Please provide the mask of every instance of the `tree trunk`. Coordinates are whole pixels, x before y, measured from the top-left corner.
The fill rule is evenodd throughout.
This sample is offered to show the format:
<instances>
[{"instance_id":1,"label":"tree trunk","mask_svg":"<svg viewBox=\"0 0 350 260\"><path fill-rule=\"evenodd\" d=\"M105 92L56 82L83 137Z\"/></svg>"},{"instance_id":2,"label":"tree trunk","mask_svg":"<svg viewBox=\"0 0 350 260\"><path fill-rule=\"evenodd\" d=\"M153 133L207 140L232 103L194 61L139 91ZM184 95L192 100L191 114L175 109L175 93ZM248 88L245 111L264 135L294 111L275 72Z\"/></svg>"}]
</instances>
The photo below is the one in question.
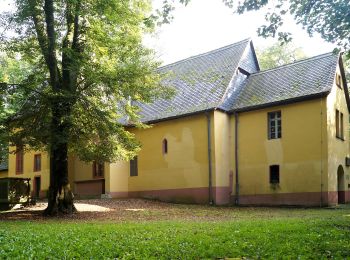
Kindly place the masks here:
<instances>
[{"instance_id":1,"label":"tree trunk","mask_svg":"<svg viewBox=\"0 0 350 260\"><path fill-rule=\"evenodd\" d=\"M76 209L73 202L74 196L70 188L68 176L68 145L67 141L68 123L63 119L65 115L69 114L69 103L60 101L52 105L52 110L53 118L51 123L52 143L50 153L50 183L48 195L48 205L44 212L44 215L55 215L59 213L71 214L76 211Z\"/></svg>"},{"instance_id":2,"label":"tree trunk","mask_svg":"<svg viewBox=\"0 0 350 260\"><path fill-rule=\"evenodd\" d=\"M45 215L55 215L59 213L71 214L76 211L73 201L74 197L69 185L68 176L68 161L67 144L62 144L55 149L52 149L50 156L50 183L48 195L48 205L44 212Z\"/></svg>"}]
</instances>

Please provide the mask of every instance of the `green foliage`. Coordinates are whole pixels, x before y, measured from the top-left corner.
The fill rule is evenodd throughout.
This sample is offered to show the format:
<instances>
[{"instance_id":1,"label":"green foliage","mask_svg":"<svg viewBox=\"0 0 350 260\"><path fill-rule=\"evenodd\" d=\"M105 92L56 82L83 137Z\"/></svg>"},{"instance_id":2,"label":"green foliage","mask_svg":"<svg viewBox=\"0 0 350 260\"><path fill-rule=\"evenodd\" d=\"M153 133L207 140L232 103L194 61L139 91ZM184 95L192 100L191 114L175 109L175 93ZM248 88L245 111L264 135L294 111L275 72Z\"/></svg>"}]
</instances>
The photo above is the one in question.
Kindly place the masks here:
<instances>
[{"instance_id":1,"label":"green foliage","mask_svg":"<svg viewBox=\"0 0 350 260\"><path fill-rule=\"evenodd\" d=\"M345 72L347 81L348 82L350 83L350 53L346 56L345 56L343 61L344 63Z\"/></svg>"},{"instance_id":2,"label":"green foliage","mask_svg":"<svg viewBox=\"0 0 350 260\"><path fill-rule=\"evenodd\" d=\"M4 53L0 53L0 83L2 82L6 82L12 84L14 84L23 81L27 75L23 74L30 71L29 65L21 60L19 57L15 58L14 57L10 57Z\"/></svg>"},{"instance_id":3,"label":"green foliage","mask_svg":"<svg viewBox=\"0 0 350 260\"><path fill-rule=\"evenodd\" d=\"M284 42L289 42L292 38L290 32L285 32L280 29L284 22L283 17L289 13L293 16L297 24L301 24L311 37L315 33L319 33L323 39L329 42L334 43L345 50L349 50L350 44L350 26L349 5L349 1L342 1L326 0L322 1L304 0L280 0L276 1L260 0L245 0L237 4L232 0L225 0L226 4L231 7L236 9L239 14L249 11L258 10L265 6L272 4L272 6L266 14L265 19L267 24L261 26L258 30L258 35L265 37L277 37Z\"/></svg>"},{"instance_id":4,"label":"green foliage","mask_svg":"<svg viewBox=\"0 0 350 260\"><path fill-rule=\"evenodd\" d=\"M262 70L271 69L283 65L288 64L306 57L305 53L303 52L302 48L297 48L290 43L282 45L278 43L276 43L269 47L262 49L257 49L257 54L259 62L260 67Z\"/></svg>"},{"instance_id":5,"label":"green foliage","mask_svg":"<svg viewBox=\"0 0 350 260\"><path fill-rule=\"evenodd\" d=\"M147 0L89 0L85 1L77 0L54 1L50 0L18 0L13 2L13 11L0 14L0 27L6 28L8 33L1 35L0 50L12 57L20 57L20 60L4 58L2 62L8 72L1 79L15 85L2 84L0 90L0 142L4 145L10 143L10 145L23 144L29 149L49 150L68 142L69 151L86 161L96 160L109 162L120 159L133 157L140 148L133 135L122 126L122 122L142 126L138 116L138 102L150 102L159 97L167 97L171 94L170 90L160 85L160 77L156 72L158 65L153 52L142 45L142 35L152 31L152 24L148 23L151 12L151 3Z\"/></svg>"},{"instance_id":6,"label":"green foliage","mask_svg":"<svg viewBox=\"0 0 350 260\"><path fill-rule=\"evenodd\" d=\"M91 222L65 223L53 220L41 223L12 221L0 223L0 255L4 258L13 258L40 259L53 258L134 259L222 259L226 258L273 259L324 259L328 258L345 259L350 255L349 241L350 239L349 210L317 210L317 214L313 214L315 210L303 210L303 216L297 216L294 209L285 210L288 215L275 216L274 209L270 209L270 214L264 214L263 211L247 209L246 216L223 221L218 220L213 222L201 221L160 221L139 223L136 217L134 222L112 223ZM236 209L232 209L230 212L234 213Z\"/></svg>"}]
</instances>

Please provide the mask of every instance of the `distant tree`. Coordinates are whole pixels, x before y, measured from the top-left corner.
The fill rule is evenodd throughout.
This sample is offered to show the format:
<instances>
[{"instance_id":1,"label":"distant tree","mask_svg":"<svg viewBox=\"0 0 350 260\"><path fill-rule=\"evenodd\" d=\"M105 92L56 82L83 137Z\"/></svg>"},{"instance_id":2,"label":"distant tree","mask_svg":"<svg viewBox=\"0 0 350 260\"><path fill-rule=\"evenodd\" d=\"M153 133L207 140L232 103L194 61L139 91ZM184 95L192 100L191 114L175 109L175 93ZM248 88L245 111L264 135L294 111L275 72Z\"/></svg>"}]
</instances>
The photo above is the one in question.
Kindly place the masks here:
<instances>
[{"instance_id":1,"label":"distant tree","mask_svg":"<svg viewBox=\"0 0 350 260\"><path fill-rule=\"evenodd\" d=\"M10 57L4 53L0 53L0 82L15 83L21 82L26 77L25 73L29 70L29 64L23 61L18 57L17 59L13 57Z\"/></svg>"},{"instance_id":2,"label":"distant tree","mask_svg":"<svg viewBox=\"0 0 350 260\"><path fill-rule=\"evenodd\" d=\"M232 0L223 0L227 5L236 9L239 14L249 11L258 10L272 3L272 7L267 12L265 18L267 24L261 26L258 30L258 35L265 37L277 37L282 41L287 42L291 40L292 36L290 32L281 30L281 27L284 23L284 18L288 13L292 15L297 24L301 24L303 27L309 34L311 36L315 33L319 33L325 41L337 44L341 48L345 50L349 50L350 44L350 16L349 1L333 0L324 0L320 1L308 0L280 0L274 1L270 0L244 0L239 2Z\"/></svg>"},{"instance_id":3,"label":"distant tree","mask_svg":"<svg viewBox=\"0 0 350 260\"><path fill-rule=\"evenodd\" d=\"M159 84L159 75L155 72L159 64L153 59L153 52L142 45L142 34L152 31L155 19L151 15L151 6L148 0L61 0L15 0L11 12L2 12L0 16L0 28L5 29L0 39L0 51L13 57L17 56L29 66L10 65L17 60L9 60L5 57L1 62L8 64L4 67L23 70L24 77L15 78L2 74L2 80L17 84L0 84L0 144L47 151L50 156L50 184L48 196L48 206L44 213L51 215L59 212L72 212L74 208L73 199L68 180L68 154L72 153L85 161L112 162L121 159L129 159L136 155L139 145L132 134L123 127L121 120L126 117L135 125L142 126L137 115L138 108L133 101L149 102L158 97L168 96L170 91Z\"/></svg>"},{"instance_id":4,"label":"distant tree","mask_svg":"<svg viewBox=\"0 0 350 260\"><path fill-rule=\"evenodd\" d=\"M260 68L263 70L274 68L278 66L284 65L306 57L305 53L303 52L302 48L297 48L290 43L281 45L280 43L276 43L269 47L262 49L257 49L257 54L259 61Z\"/></svg>"},{"instance_id":5,"label":"distant tree","mask_svg":"<svg viewBox=\"0 0 350 260\"><path fill-rule=\"evenodd\" d=\"M344 59L344 63L346 78L349 85L350 82L350 55L349 55Z\"/></svg>"}]
</instances>

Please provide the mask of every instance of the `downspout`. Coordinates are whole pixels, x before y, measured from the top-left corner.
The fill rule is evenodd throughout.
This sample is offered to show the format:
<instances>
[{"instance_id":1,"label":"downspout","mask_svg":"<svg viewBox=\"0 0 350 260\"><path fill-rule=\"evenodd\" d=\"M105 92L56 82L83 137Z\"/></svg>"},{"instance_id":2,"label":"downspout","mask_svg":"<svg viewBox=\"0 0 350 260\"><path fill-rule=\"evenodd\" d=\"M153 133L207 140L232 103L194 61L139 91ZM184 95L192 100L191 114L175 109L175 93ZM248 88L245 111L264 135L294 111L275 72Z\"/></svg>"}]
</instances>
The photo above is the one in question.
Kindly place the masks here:
<instances>
[{"instance_id":1,"label":"downspout","mask_svg":"<svg viewBox=\"0 0 350 260\"><path fill-rule=\"evenodd\" d=\"M208 147L208 168L209 176L208 188L209 195L209 204L211 205L213 204L212 189L212 168L211 149L211 126L210 113L208 112L206 113L207 119L207 131L208 137L207 135Z\"/></svg>"},{"instance_id":2,"label":"downspout","mask_svg":"<svg viewBox=\"0 0 350 260\"><path fill-rule=\"evenodd\" d=\"M234 137L235 143L235 148L234 146L235 154L235 192L235 205L239 205L239 184L238 159L238 113L236 112L234 113L235 121L235 139Z\"/></svg>"},{"instance_id":3,"label":"downspout","mask_svg":"<svg viewBox=\"0 0 350 260\"><path fill-rule=\"evenodd\" d=\"M320 150L321 156L321 162L320 183L320 207L322 207L323 203L323 195L322 197L323 189L323 109L322 111L323 105L323 100L321 97L321 111L320 115L321 119L320 121L321 121L321 152Z\"/></svg>"}]
</instances>

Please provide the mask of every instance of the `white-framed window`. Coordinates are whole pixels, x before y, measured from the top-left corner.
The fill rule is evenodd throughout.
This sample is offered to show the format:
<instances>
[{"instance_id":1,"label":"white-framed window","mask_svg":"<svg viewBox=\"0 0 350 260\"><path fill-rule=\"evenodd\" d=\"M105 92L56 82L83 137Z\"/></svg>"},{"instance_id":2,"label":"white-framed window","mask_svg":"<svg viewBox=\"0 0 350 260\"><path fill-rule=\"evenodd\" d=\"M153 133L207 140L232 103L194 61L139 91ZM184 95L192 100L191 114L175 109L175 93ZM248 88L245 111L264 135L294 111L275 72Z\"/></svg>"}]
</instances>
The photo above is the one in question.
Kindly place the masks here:
<instances>
[{"instance_id":1,"label":"white-framed window","mask_svg":"<svg viewBox=\"0 0 350 260\"><path fill-rule=\"evenodd\" d=\"M268 139L277 139L282 137L282 133L281 116L281 111L276 111L274 112L269 112L268 115Z\"/></svg>"},{"instance_id":2,"label":"white-framed window","mask_svg":"<svg viewBox=\"0 0 350 260\"><path fill-rule=\"evenodd\" d=\"M336 115L335 113L336 119L335 117L336 133L336 137L342 140L344 140L344 118L343 113L336 109Z\"/></svg>"}]
</instances>

